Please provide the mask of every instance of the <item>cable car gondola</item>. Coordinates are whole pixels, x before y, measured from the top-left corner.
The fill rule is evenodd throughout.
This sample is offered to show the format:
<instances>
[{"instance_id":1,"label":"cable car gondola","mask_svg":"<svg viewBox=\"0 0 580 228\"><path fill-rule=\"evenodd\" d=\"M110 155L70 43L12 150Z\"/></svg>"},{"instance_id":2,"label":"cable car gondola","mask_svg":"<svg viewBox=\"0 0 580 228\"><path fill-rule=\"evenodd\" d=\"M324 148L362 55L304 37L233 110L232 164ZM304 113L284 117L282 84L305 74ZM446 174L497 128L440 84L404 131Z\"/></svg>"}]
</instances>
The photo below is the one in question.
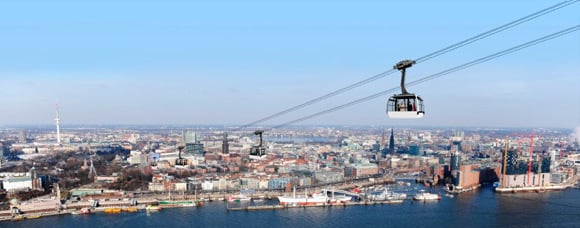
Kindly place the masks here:
<instances>
[{"instance_id":1,"label":"cable car gondola","mask_svg":"<svg viewBox=\"0 0 580 228\"><path fill-rule=\"evenodd\" d=\"M424 110L423 101L421 97L412 93L408 93L405 87L405 78L406 68L410 67L416 62L412 60L404 60L397 63L393 68L402 72L401 81L401 87L402 93L394 96L390 97L387 103L387 114L389 118L396 119L416 119L424 117Z\"/></svg>"},{"instance_id":2,"label":"cable car gondola","mask_svg":"<svg viewBox=\"0 0 580 228\"><path fill-rule=\"evenodd\" d=\"M266 150L264 146L261 144L263 143L262 138L263 130L257 130L253 133L256 135L259 135L259 144L257 145L252 146L249 157L253 160L261 160L265 159L266 155Z\"/></svg>"},{"instance_id":3,"label":"cable car gondola","mask_svg":"<svg viewBox=\"0 0 580 228\"><path fill-rule=\"evenodd\" d=\"M180 145L177 149L178 149L178 157L175 162L175 165L185 166L188 165L188 160L183 158L181 155L182 153L183 148L184 150L184 146Z\"/></svg>"}]
</instances>

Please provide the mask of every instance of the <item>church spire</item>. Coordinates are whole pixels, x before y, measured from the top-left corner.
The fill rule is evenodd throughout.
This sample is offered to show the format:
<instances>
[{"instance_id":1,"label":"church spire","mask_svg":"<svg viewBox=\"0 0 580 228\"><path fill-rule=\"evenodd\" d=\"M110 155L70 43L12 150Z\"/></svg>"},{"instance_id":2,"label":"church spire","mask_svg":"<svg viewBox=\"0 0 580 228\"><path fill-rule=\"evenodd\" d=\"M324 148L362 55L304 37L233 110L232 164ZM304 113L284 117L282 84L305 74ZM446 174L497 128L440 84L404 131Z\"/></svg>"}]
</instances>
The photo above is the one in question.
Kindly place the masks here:
<instances>
[{"instance_id":1,"label":"church spire","mask_svg":"<svg viewBox=\"0 0 580 228\"><path fill-rule=\"evenodd\" d=\"M391 133L389 143L389 154L393 154L395 153L395 149L394 134L393 128L391 128Z\"/></svg>"}]
</instances>

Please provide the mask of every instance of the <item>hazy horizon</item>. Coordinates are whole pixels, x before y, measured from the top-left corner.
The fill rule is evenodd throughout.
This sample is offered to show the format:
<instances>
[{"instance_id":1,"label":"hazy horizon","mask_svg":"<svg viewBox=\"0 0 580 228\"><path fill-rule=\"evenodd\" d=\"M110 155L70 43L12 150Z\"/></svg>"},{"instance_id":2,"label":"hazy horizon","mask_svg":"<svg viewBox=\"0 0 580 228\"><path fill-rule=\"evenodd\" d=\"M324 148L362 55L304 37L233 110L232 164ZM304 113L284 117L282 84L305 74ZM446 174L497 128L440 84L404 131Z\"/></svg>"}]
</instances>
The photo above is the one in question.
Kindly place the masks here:
<instances>
[{"instance_id":1,"label":"hazy horizon","mask_svg":"<svg viewBox=\"0 0 580 228\"><path fill-rule=\"evenodd\" d=\"M370 128L383 128L387 129L394 128L410 128L419 129L423 128L428 129L432 128L437 129L475 129L479 128L484 129L529 129L564 130L568 130L572 131L576 130L580 130L580 126L568 127L520 127L498 126L455 126L451 125L447 126L439 125L406 125L402 124L398 125L377 125L355 124L294 124L275 129L307 128L311 128L330 127L339 128L343 127L348 128L355 128L359 127ZM114 128L146 127L163 128L236 128L243 125L213 124L61 124L60 128L63 129L89 128L93 127ZM13 125L0 125L0 129L56 129L55 124L15 124ZM240 129L239 131L249 131L256 128L270 128L275 126L273 125L258 125Z\"/></svg>"}]
</instances>

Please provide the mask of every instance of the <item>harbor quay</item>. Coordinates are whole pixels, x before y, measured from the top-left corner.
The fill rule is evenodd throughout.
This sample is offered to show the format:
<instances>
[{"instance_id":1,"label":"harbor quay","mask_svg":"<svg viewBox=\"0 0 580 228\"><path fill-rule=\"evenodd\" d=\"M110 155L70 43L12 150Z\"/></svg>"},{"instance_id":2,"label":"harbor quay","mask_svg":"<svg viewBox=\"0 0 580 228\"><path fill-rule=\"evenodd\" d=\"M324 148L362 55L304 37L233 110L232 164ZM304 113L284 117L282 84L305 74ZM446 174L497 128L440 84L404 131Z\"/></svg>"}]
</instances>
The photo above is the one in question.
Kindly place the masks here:
<instances>
[{"instance_id":1,"label":"harbor quay","mask_svg":"<svg viewBox=\"0 0 580 228\"><path fill-rule=\"evenodd\" d=\"M62 204L56 200L52 199L37 199L27 204L28 206L19 208L17 217L14 211L10 210L0 211L0 221L17 221L25 219L34 219L49 216L77 214L82 208L91 208L91 212L96 213L108 213L112 209L116 209L128 212L130 208L132 213L138 210L145 210L148 205L159 205L161 200L177 200L212 201L226 201L231 197L239 194L239 191L217 193L175 193L171 195L167 193L142 192L136 193L126 193L125 196L113 195L96 199L85 199L75 202L68 201ZM338 183L313 187L309 189L305 188L300 188L294 193L303 195L318 189L351 190L356 187L363 188L377 185L394 184L396 179L389 177L382 177L380 178L368 178L346 183ZM285 191L256 191L245 196L255 199L273 200L280 196L291 194ZM396 200L392 201L358 202L351 202L339 204L343 206L384 204L403 203ZM279 208L278 206L262 208L258 207L245 207L245 210L257 210L291 208L296 207L291 205L287 205ZM322 205L308 205L311 206L330 206L333 204L324 204ZM176 206L163 206L166 208ZM237 210L229 207L227 209ZM126 196L134 196L129 198Z\"/></svg>"},{"instance_id":2,"label":"harbor quay","mask_svg":"<svg viewBox=\"0 0 580 228\"><path fill-rule=\"evenodd\" d=\"M379 201L364 201L354 202L332 203L327 203L307 205L272 205L240 206L239 207L233 206L228 206L226 210L235 211L250 211L267 210L271 210L290 209L297 208L320 207L335 207L358 206L368 206L372 205L393 204L400 204L404 202L404 200L381 200Z\"/></svg>"},{"instance_id":3,"label":"harbor quay","mask_svg":"<svg viewBox=\"0 0 580 228\"><path fill-rule=\"evenodd\" d=\"M338 183L327 185L323 185L303 187L297 187L296 194L301 194L303 195L316 189L324 189L349 190L353 190L355 186L361 188L373 186L391 184L395 183L395 179L391 177L382 177L378 178L369 178L346 183ZM205 193L197 194L197 196L193 194L186 194L187 199L194 199L191 197L197 197L197 199L204 199L211 200L226 199L233 195L237 195L240 191L232 191L234 192L222 193ZM274 191L256 191L245 195L253 199L260 199L262 198L273 199L279 196L289 194L289 189L285 191L284 190ZM159 197L167 196L167 194L163 195L159 195Z\"/></svg>"},{"instance_id":4,"label":"harbor quay","mask_svg":"<svg viewBox=\"0 0 580 228\"><path fill-rule=\"evenodd\" d=\"M302 138L324 140L308 143L289 143L282 132L267 137L269 153L260 155L262 149L253 147L258 137L252 138L222 131L201 130L200 138L194 130L133 131L129 134L118 134L113 130L104 130L92 138L122 137L114 144L93 144L82 142L59 145L34 143L48 133L23 131L10 131L11 143L1 146L13 156L2 164L0 198L0 221L18 221L48 216L94 214L99 218L108 214L128 214L140 211L150 212L180 207L199 207L203 210L242 211L277 210L313 207L333 207L391 205L421 202L437 202L443 199L459 198L461 194L492 186L495 193L543 192L562 190L577 186L580 158L576 145L561 141L563 133L544 131L541 137L504 139L506 133L470 130L467 136L462 130L443 130L439 131L402 129L396 135L391 128L390 138L384 129L380 131L365 128L345 130L339 138L335 130L306 130ZM285 140L280 142L271 141L279 136ZM467 198L479 193L467 193ZM26 134L34 135L33 139Z\"/></svg>"}]
</instances>

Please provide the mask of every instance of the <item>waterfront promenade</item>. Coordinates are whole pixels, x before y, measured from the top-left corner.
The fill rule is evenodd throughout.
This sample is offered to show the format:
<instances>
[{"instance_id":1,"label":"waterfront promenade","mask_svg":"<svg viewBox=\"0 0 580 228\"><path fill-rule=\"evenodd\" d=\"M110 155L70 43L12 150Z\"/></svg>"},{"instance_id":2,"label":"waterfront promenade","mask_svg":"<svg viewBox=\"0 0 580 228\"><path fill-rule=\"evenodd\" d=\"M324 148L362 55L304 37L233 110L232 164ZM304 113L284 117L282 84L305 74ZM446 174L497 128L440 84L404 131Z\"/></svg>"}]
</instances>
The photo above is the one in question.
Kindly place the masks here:
<instances>
[{"instance_id":1,"label":"waterfront promenade","mask_svg":"<svg viewBox=\"0 0 580 228\"><path fill-rule=\"evenodd\" d=\"M82 200L77 202L65 202L60 208L56 207L52 207L49 209L35 210L33 206L26 210L22 210L20 214L14 215L11 210L0 211L0 221L8 221L13 220L18 221L24 219L35 219L48 216L63 215L67 215L82 208L93 208L93 201L89 200ZM106 208L117 207L122 208L136 206L141 209L150 204L157 204L159 200L168 200L170 196L166 193L150 193L142 194L133 194L135 201L133 202L127 198L110 198L99 200L98 207L94 207L94 212L101 212ZM317 189L327 189L344 190L349 191L354 189L355 185L359 187L367 187L377 185L394 184L394 178L388 177L383 177L379 178L366 178L325 185L319 185L315 187L303 188L299 188L295 194L305 194L313 191ZM234 195L238 195L240 191L233 191L221 193L217 192L209 193L190 193L176 194L171 197L173 199L198 200L205 201L214 201L225 200ZM279 191L257 191L246 195L254 199L276 199L278 196L290 194L289 192Z\"/></svg>"}]
</instances>

